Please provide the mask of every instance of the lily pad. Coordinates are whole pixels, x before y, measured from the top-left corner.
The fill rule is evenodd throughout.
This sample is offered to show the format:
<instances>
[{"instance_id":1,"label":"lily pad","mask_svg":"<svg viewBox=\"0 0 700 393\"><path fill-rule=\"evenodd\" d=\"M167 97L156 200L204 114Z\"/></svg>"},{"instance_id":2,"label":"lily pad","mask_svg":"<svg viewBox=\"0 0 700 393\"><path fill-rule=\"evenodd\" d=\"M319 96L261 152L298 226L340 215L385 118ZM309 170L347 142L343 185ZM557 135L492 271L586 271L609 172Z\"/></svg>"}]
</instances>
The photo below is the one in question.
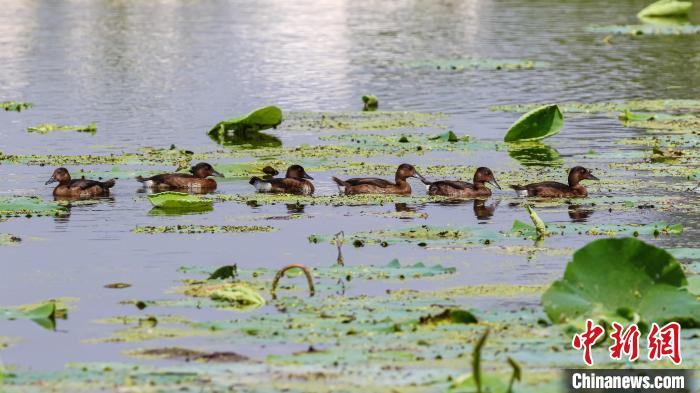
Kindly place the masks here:
<instances>
[{"instance_id":1,"label":"lily pad","mask_svg":"<svg viewBox=\"0 0 700 393\"><path fill-rule=\"evenodd\" d=\"M377 109L379 103L378 98L374 95L364 95L362 96L363 106L364 104L363 109L365 111L373 111Z\"/></svg>"},{"instance_id":2,"label":"lily pad","mask_svg":"<svg viewBox=\"0 0 700 393\"><path fill-rule=\"evenodd\" d=\"M0 216L54 216L67 214L68 212L66 208L54 202L47 202L38 197L0 197Z\"/></svg>"},{"instance_id":3,"label":"lily pad","mask_svg":"<svg viewBox=\"0 0 700 393\"><path fill-rule=\"evenodd\" d=\"M451 71L478 70L530 70L532 69L546 67L546 63L529 60L505 59L488 59L466 58L457 58L453 59L443 59L421 60L410 62L405 65L410 68L421 68L442 70Z\"/></svg>"},{"instance_id":4,"label":"lily pad","mask_svg":"<svg viewBox=\"0 0 700 393\"><path fill-rule=\"evenodd\" d=\"M558 106L554 104L540 107L526 113L511 126L504 138L504 142L529 141L543 139L558 133L563 125L563 116Z\"/></svg>"},{"instance_id":5,"label":"lily pad","mask_svg":"<svg viewBox=\"0 0 700 393\"><path fill-rule=\"evenodd\" d=\"M639 17L657 17L680 16L686 16L692 7L693 3L688 1L668 0L659 0L649 5L640 11L637 15Z\"/></svg>"},{"instance_id":6,"label":"lily pad","mask_svg":"<svg viewBox=\"0 0 700 393\"><path fill-rule=\"evenodd\" d=\"M51 123L47 123L41 124L37 126L27 128L27 132L34 132L44 134L54 131L72 131L96 134L97 128L96 124L94 122L84 126L76 125L62 125Z\"/></svg>"},{"instance_id":7,"label":"lily pad","mask_svg":"<svg viewBox=\"0 0 700 393\"><path fill-rule=\"evenodd\" d=\"M700 325L700 301L685 288L687 281L681 266L673 256L664 250L633 238L603 239L594 241L575 252L573 259L567 266L563 279L554 282L542 297L542 303L549 318L555 323L559 323L584 317L596 320L638 319L648 324L657 323L678 322L685 326L696 327Z\"/></svg>"},{"instance_id":8,"label":"lily pad","mask_svg":"<svg viewBox=\"0 0 700 393\"><path fill-rule=\"evenodd\" d=\"M195 195L184 193L168 191L160 193L148 195L147 197L154 207L169 210L185 210L189 211L196 210L207 210L211 209L213 203L212 199L208 199Z\"/></svg>"},{"instance_id":9,"label":"lily pad","mask_svg":"<svg viewBox=\"0 0 700 393\"><path fill-rule=\"evenodd\" d=\"M237 134L242 135L250 133L256 133L262 130L276 127L282 122L283 116L281 109L275 106L267 106L253 111L248 114L222 121L212 128L209 132L209 136L228 133L230 131Z\"/></svg>"},{"instance_id":10,"label":"lily pad","mask_svg":"<svg viewBox=\"0 0 700 393\"><path fill-rule=\"evenodd\" d=\"M262 307L266 303L264 298L254 289L242 283L237 283L214 291L210 294L210 298L215 301L225 302L234 307L246 310L250 310Z\"/></svg>"}]
</instances>

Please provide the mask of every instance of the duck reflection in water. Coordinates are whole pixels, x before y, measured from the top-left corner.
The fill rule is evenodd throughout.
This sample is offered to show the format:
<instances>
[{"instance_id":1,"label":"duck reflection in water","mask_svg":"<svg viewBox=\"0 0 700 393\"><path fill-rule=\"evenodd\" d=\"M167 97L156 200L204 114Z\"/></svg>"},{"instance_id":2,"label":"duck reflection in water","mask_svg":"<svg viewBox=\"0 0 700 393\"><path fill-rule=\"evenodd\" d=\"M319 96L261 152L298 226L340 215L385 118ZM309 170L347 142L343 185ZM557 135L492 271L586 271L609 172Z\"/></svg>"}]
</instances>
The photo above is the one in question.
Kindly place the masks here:
<instances>
[{"instance_id":1,"label":"duck reflection in water","mask_svg":"<svg viewBox=\"0 0 700 393\"><path fill-rule=\"evenodd\" d=\"M488 220L492 218L501 200L497 200L487 205L485 199L475 199L473 202L473 209L475 216L478 220Z\"/></svg>"},{"instance_id":2,"label":"duck reflection in water","mask_svg":"<svg viewBox=\"0 0 700 393\"><path fill-rule=\"evenodd\" d=\"M593 209L583 207L580 205L576 205L572 204L568 206L568 214L572 222L586 222L590 216L594 213Z\"/></svg>"}]
</instances>

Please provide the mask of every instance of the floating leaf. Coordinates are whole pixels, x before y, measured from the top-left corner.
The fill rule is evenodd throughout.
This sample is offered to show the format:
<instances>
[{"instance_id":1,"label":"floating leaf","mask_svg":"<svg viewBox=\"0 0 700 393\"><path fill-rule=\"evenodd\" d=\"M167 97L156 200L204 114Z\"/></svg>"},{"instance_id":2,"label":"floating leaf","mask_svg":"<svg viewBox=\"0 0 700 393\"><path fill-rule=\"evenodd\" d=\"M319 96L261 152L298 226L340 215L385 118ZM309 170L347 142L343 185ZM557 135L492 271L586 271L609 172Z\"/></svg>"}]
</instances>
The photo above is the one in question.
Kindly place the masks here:
<instances>
[{"instance_id":1,"label":"floating leaf","mask_svg":"<svg viewBox=\"0 0 700 393\"><path fill-rule=\"evenodd\" d=\"M688 1L668 0L659 0L649 5L640 11L636 16L640 17L686 16L692 7L693 3Z\"/></svg>"},{"instance_id":2,"label":"floating leaf","mask_svg":"<svg viewBox=\"0 0 700 393\"><path fill-rule=\"evenodd\" d=\"M528 60L506 59L487 59L465 58L457 58L455 59L443 59L421 60L411 62L406 64L407 67L414 68L422 68L453 71L476 70L528 70L546 67L547 63Z\"/></svg>"},{"instance_id":3,"label":"floating leaf","mask_svg":"<svg viewBox=\"0 0 700 393\"><path fill-rule=\"evenodd\" d=\"M240 309L247 310L255 309L261 307L266 303L264 298L257 291L242 283L237 283L234 285L213 291L210 295L211 300L226 302L235 307Z\"/></svg>"},{"instance_id":4,"label":"floating leaf","mask_svg":"<svg viewBox=\"0 0 700 393\"><path fill-rule=\"evenodd\" d=\"M275 106L268 106L253 111L247 114L220 122L209 131L209 135L225 134L231 131L235 133L244 135L248 133L255 133L267 129L276 127L282 122L283 116L281 109Z\"/></svg>"},{"instance_id":5,"label":"floating leaf","mask_svg":"<svg viewBox=\"0 0 700 393\"><path fill-rule=\"evenodd\" d=\"M227 225L223 226L207 225L178 225L176 226L138 226L133 229L133 233L144 233L151 234L166 233L189 234L214 233L234 233L257 232L271 232L277 230L273 227L269 226L233 226Z\"/></svg>"},{"instance_id":6,"label":"floating leaf","mask_svg":"<svg viewBox=\"0 0 700 393\"><path fill-rule=\"evenodd\" d=\"M637 315L646 323L664 323L675 321L687 326L696 327L700 324L700 302L684 288L688 284L680 264L666 251L633 238L623 239L604 239L593 241L574 253L573 261L568 264L562 280L557 281L542 295L542 302L546 313L552 322L559 323L583 317L587 318L612 320Z\"/></svg>"},{"instance_id":7,"label":"floating leaf","mask_svg":"<svg viewBox=\"0 0 700 393\"><path fill-rule=\"evenodd\" d=\"M504 138L505 142L527 141L543 139L558 133L563 125L563 116L558 106L555 104L540 107L526 113L517 120L509 129Z\"/></svg>"},{"instance_id":8,"label":"floating leaf","mask_svg":"<svg viewBox=\"0 0 700 393\"><path fill-rule=\"evenodd\" d=\"M447 309L440 313L419 318L419 325L435 325L447 323L454 324L471 324L478 323L478 319L470 312L462 309Z\"/></svg>"},{"instance_id":9,"label":"floating leaf","mask_svg":"<svg viewBox=\"0 0 700 393\"><path fill-rule=\"evenodd\" d=\"M55 202L46 202L38 197L0 197L0 216L17 216L21 215L26 216L30 216L34 215L39 216L50 216L63 215L68 213L67 209Z\"/></svg>"},{"instance_id":10,"label":"floating leaf","mask_svg":"<svg viewBox=\"0 0 700 393\"><path fill-rule=\"evenodd\" d=\"M202 210L211 209L213 203L211 199L207 199L200 196L178 192L168 191L154 194L151 194L147 196L149 200L153 205L155 207L163 209L184 210Z\"/></svg>"},{"instance_id":11,"label":"floating leaf","mask_svg":"<svg viewBox=\"0 0 700 393\"><path fill-rule=\"evenodd\" d=\"M41 124L37 126L27 128L27 132L35 132L45 134L54 131L72 131L96 134L97 128L96 124L94 122L84 126L74 125L60 125L52 123L47 123Z\"/></svg>"}]
</instances>

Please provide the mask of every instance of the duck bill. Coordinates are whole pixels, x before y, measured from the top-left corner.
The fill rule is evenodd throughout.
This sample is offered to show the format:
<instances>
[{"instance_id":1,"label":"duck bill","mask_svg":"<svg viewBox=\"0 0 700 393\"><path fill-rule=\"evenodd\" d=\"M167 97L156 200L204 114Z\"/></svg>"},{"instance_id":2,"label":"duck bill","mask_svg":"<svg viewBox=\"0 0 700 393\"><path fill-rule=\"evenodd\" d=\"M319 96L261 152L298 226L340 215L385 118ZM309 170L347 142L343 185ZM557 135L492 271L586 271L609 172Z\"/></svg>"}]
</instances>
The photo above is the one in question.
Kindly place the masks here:
<instances>
[{"instance_id":1,"label":"duck bill","mask_svg":"<svg viewBox=\"0 0 700 393\"><path fill-rule=\"evenodd\" d=\"M498 183L494 177L493 179L489 181L489 184L491 184L496 187L500 190L502 190L501 186Z\"/></svg>"},{"instance_id":2,"label":"duck bill","mask_svg":"<svg viewBox=\"0 0 700 393\"><path fill-rule=\"evenodd\" d=\"M212 176L224 178L225 176L219 172L215 170L214 170L212 174Z\"/></svg>"},{"instance_id":3,"label":"duck bill","mask_svg":"<svg viewBox=\"0 0 700 393\"><path fill-rule=\"evenodd\" d=\"M45 183L45 185L48 185L56 182L57 181L53 175L52 177L48 179Z\"/></svg>"},{"instance_id":4,"label":"duck bill","mask_svg":"<svg viewBox=\"0 0 700 393\"><path fill-rule=\"evenodd\" d=\"M303 179L314 180L310 175L307 174L309 173L304 172L302 176Z\"/></svg>"},{"instance_id":5,"label":"duck bill","mask_svg":"<svg viewBox=\"0 0 700 393\"><path fill-rule=\"evenodd\" d=\"M592 180L599 181L600 179L593 175L589 173L585 178L589 180Z\"/></svg>"},{"instance_id":6,"label":"duck bill","mask_svg":"<svg viewBox=\"0 0 700 393\"><path fill-rule=\"evenodd\" d=\"M421 174L416 171L414 176L411 176L419 179L421 180L421 181L425 183L426 181L427 183L427 179L422 176Z\"/></svg>"}]
</instances>

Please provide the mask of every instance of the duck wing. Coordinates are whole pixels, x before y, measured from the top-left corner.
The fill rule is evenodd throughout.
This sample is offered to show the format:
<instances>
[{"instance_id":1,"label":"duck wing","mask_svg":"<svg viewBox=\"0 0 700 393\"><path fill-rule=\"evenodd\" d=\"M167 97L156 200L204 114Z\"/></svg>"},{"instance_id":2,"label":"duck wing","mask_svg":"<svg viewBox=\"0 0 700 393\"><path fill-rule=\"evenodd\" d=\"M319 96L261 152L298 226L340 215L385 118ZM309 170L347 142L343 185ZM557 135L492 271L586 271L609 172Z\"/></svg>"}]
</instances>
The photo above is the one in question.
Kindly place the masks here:
<instances>
[{"instance_id":1,"label":"duck wing","mask_svg":"<svg viewBox=\"0 0 700 393\"><path fill-rule=\"evenodd\" d=\"M367 185L371 185L384 188L387 187L394 186L395 184L391 182L384 179L376 178L353 178L342 181L350 186Z\"/></svg>"},{"instance_id":2,"label":"duck wing","mask_svg":"<svg viewBox=\"0 0 700 393\"><path fill-rule=\"evenodd\" d=\"M107 188L111 187L110 184L114 181L102 182L93 180L81 179L77 179L75 180L71 180L70 184L70 188L78 188L81 190L85 190L95 186L103 187Z\"/></svg>"},{"instance_id":3,"label":"duck wing","mask_svg":"<svg viewBox=\"0 0 700 393\"><path fill-rule=\"evenodd\" d=\"M463 189L473 188L473 184L468 182L460 181L444 180L440 180L442 181L437 181L432 183L433 186L438 187L447 187L464 190Z\"/></svg>"}]
</instances>

